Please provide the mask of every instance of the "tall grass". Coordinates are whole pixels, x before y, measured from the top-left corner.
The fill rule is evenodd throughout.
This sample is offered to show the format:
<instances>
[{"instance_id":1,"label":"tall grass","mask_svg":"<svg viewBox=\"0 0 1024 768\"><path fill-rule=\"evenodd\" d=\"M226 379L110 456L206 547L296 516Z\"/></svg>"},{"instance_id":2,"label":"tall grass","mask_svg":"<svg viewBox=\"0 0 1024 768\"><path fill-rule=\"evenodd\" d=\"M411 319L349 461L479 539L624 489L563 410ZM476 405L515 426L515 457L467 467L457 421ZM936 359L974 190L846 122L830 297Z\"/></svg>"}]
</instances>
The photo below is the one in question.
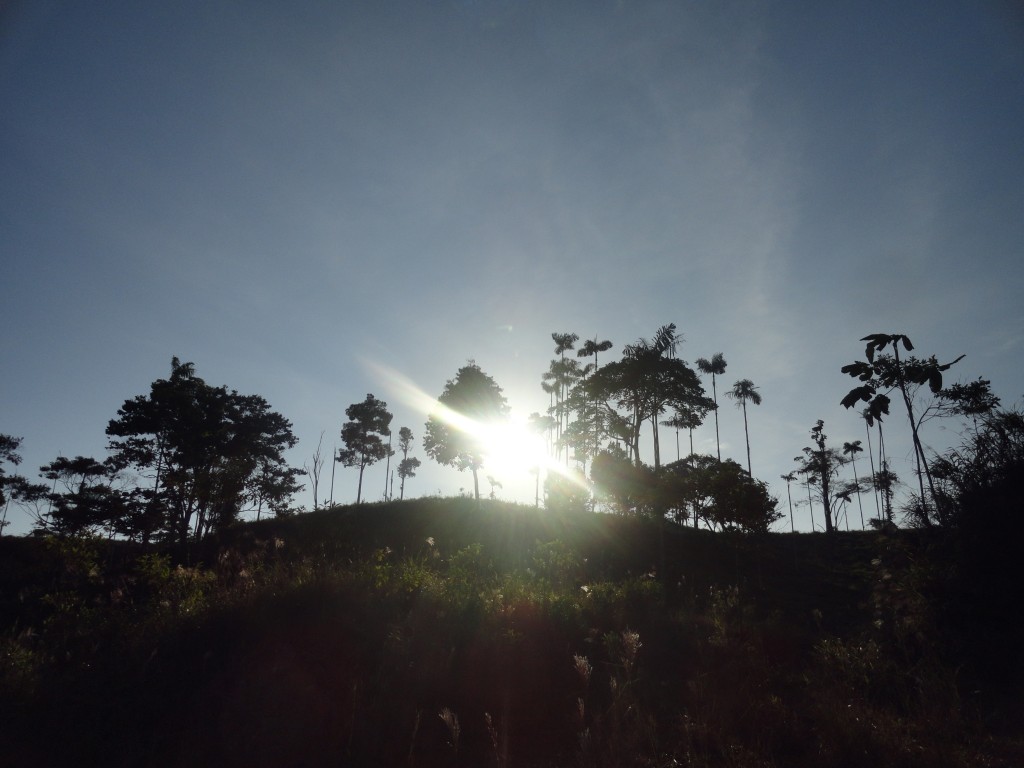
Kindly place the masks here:
<instances>
[{"instance_id":1,"label":"tall grass","mask_svg":"<svg viewBox=\"0 0 1024 768\"><path fill-rule=\"evenodd\" d=\"M203 555L205 565L176 563L171 553L108 555L100 542L68 541L49 544L48 560L21 584L22 603L5 602L0 693L10 705L0 731L0 744L10 765L275 766L279 765L548 766L926 766L1009 765L1020 756L1018 739L992 736L958 687L957 665L944 656L915 542L872 534L834 538L787 536L757 540L670 533L663 551L658 530L641 521L584 516L545 519L534 510L493 504L478 509L434 501L329 512L240 529Z\"/></svg>"}]
</instances>

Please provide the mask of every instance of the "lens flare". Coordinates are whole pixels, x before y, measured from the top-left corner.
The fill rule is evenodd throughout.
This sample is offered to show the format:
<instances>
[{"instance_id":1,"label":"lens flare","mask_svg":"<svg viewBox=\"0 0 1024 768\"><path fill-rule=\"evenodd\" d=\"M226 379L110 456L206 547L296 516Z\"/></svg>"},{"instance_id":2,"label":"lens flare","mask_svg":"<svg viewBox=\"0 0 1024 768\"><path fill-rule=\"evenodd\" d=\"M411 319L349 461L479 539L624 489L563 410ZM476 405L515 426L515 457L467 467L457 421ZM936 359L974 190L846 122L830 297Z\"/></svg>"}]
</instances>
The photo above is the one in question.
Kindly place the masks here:
<instances>
[{"instance_id":1,"label":"lens flare","mask_svg":"<svg viewBox=\"0 0 1024 768\"><path fill-rule=\"evenodd\" d=\"M537 473L562 475L585 487L578 472L571 471L551 456L544 437L531 428L527 417L514 409L508 420L497 423L483 423L476 421L441 404L401 373L370 360L362 360L363 364L379 379L393 397L423 415L442 419L452 427L474 435L485 447L485 462L482 472L503 484L524 480Z\"/></svg>"}]
</instances>

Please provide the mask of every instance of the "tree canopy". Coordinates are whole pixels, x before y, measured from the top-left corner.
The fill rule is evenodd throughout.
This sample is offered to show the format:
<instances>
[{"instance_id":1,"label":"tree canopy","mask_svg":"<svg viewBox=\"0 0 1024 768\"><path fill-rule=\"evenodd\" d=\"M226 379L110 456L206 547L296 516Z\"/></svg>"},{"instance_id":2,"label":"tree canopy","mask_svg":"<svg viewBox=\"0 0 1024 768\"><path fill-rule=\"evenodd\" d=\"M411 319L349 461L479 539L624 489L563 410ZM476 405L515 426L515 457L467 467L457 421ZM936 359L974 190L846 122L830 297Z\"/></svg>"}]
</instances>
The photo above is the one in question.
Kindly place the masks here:
<instances>
[{"instance_id":1,"label":"tree canopy","mask_svg":"<svg viewBox=\"0 0 1024 768\"><path fill-rule=\"evenodd\" d=\"M507 419L509 408L501 387L474 362L470 361L467 365L459 369L454 379L448 381L438 399L439 411L430 415L426 423L423 445L428 456L443 465L456 467L460 471L471 470L474 481L474 496L479 501L479 486L478 473L484 464L488 447L482 432L488 428Z\"/></svg>"},{"instance_id":2,"label":"tree canopy","mask_svg":"<svg viewBox=\"0 0 1024 768\"><path fill-rule=\"evenodd\" d=\"M151 484L142 494L144 503L156 512L158 530L182 543L235 521L246 507L259 509L265 503L278 513L286 511L289 500L299 488L296 478L303 473L287 466L282 452L298 443L288 420L272 410L264 398L210 385L195 375L193 363L182 363L174 357L170 378L155 380L148 395L138 396L125 402L107 428L113 469L133 468Z\"/></svg>"},{"instance_id":3,"label":"tree canopy","mask_svg":"<svg viewBox=\"0 0 1024 768\"><path fill-rule=\"evenodd\" d=\"M361 503L361 492L363 476L365 468L394 453L382 438L391 436L390 423L393 416L387 409L387 403L378 399L372 394L368 394L363 402L350 405L345 411L350 420L343 425L340 435L346 447L339 452L337 460L347 467L359 467L359 478L356 503Z\"/></svg>"}]
</instances>

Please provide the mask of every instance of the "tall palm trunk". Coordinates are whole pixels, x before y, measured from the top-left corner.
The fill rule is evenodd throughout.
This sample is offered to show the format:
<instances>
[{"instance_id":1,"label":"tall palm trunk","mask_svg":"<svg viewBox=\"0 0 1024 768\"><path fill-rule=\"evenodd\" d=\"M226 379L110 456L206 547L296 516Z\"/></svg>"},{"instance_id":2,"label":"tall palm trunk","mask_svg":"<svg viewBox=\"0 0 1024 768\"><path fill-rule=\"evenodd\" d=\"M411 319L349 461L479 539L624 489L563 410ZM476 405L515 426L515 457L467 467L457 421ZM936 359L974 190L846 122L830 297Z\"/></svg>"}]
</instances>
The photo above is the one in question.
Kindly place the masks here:
<instances>
[{"instance_id":1,"label":"tall palm trunk","mask_svg":"<svg viewBox=\"0 0 1024 768\"><path fill-rule=\"evenodd\" d=\"M791 533L795 533L795 527L794 523L792 503L790 483L791 482L787 481L787 493L789 509L789 513L791 522Z\"/></svg>"},{"instance_id":2,"label":"tall palm trunk","mask_svg":"<svg viewBox=\"0 0 1024 768\"><path fill-rule=\"evenodd\" d=\"M932 525L927 513L927 506L924 484L926 478L930 490L932 502L937 504L937 499L932 478L914 416L912 402L907 387L899 357L899 349L897 344L893 342L894 356L898 387L903 398L911 428L918 476L922 513L921 518L926 525Z\"/></svg>"},{"instance_id":3,"label":"tall palm trunk","mask_svg":"<svg viewBox=\"0 0 1024 768\"><path fill-rule=\"evenodd\" d=\"M752 477L751 466L751 458L748 427L747 422L747 414L745 402L743 399L742 404L744 418L744 422L746 441L746 445L748 461L748 476Z\"/></svg>"},{"instance_id":4,"label":"tall palm trunk","mask_svg":"<svg viewBox=\"0 0 1024 768\"><path fill-rule=\"evenodd\" d=\"M812 533L815 529L814 519L813 512L813 505L810 487L809 476L806 482L806 486L808 494L808 500L810 515L812 529Z\"/></svg>"},{"instance_id":5,"label":"tall palm trunk","mask_svg":"<svg viewBox=\"0 0 1024 768\"><path fill-rule=\"evenodd\" d=\"M891 480L889 476L888 464L881 421L878 421L880 469L883 483L881 491L884 511L886 520L891 523L893 521L892 504L892 495Z\"/></svg>"},{"instance_id":6,"label":"tall palm trunk","mask_svg":"<svg viewBox=\"0 0 1024 768\"><path fill-rule=\"evenodd\" d=\"M855 462L855 458L851 453L851 463L852 463L855 476L855 483L857 487L857 495L862 527L863 531L865 529L865 525L862 501L859 485L859 480Z\"/></svg>"},{"instance_id":7,"label":"tall palm trunk","mask_svg":"<svg viewBox=\"0 0 1024 768\"><path fill-rule=\"evenodd\" d=\"M881 508L877 486L874 481L876 474L871 437L870 426L865 419L865 425L867 437L869 458L871 469L873 494L876 505L876 518L881 520Z\"/></svg>"},{"instance_id":8,"label":"tall palm trunk","mask_svg":"<svg viewBox=\"0 0 1024 768\"><path fill-rule=\"evenodd\" d=\"M713 398L716 406L715 411L716 444L717 457L719 462L721 462L720 442L719 431L719 421L718 417L717 396L716 381L714 373L712 374L713 394Z\"/></svg>"}]
</instances>

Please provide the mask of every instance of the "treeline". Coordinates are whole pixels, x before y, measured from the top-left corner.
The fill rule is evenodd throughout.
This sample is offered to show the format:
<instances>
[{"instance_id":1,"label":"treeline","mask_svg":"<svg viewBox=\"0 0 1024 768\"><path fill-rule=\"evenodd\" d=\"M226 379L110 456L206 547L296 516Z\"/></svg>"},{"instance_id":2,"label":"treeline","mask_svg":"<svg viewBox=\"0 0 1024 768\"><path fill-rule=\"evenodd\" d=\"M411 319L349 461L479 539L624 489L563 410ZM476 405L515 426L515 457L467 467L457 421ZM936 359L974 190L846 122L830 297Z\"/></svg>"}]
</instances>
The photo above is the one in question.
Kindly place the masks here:
<instances>
[{"instance_id":1,"label":"treeline","mask_svg":"<svg viewBox=\"0 0 1024 768\"><path fill-rule=\"evenodd\" d=\"M551 400L547 414L532 414L533 423L547 435L554 452L584 478L589 461L589 483L567 483L556 476L548 497L568 496L571 503L602 503L619 513L673 517L677 522L717 529L765 530L782 517L765 484L752 476L747 406L763 402L758 387L748 378L737 380L727 394L743 412L747 464L745 473L737 461L722 459L718 418L718 379L728 367L723 353L696 360L696 371L676 355L682 338L672 323L624 348L620 360L598 365L598 354L613 348L611 341L586 340L571 357L580 336L574 333L553 333L555 357L541 380ZM1019 436L1014 429L1020 414L1002 409L988 379L945 385L943 374L963 358L942 364L935 356L915 357L910 339L905 334L872 334L863 338L866 359L843 366L842 371L859 381L839 402L847 409L862 406L870 472L858 471L857 454L865 451L860 440L843 441L841 450L830 444L821 418L810 429L811 444L803 448L792 471L780 477L786 482L790 529L794 531L792 483L800 479L805 487L810 514L816 530L815 503L820 507L823 531L832 532L858 512L860 528L906 523L923 527L955 524L962 468L983 451L977 441L995 440L1006 448L999 453L1006 460ZM914 451L915 486L897 510L894 500L900 480L893 471L884 441L892 402L905 412ZM920 436L924 424L939 418L961 418L965 444L940 456L929 450ZM698 454L693 451L693 432L713 414L715 418L716 456ZM676 430L677 461L663 464L659 425ZM642 461L639 441L646 424L650 426L651 463ZM690 456L683 458L679 449L679 430L689 431ZM711 395L709 399L697 373L710 377ZM870 496L867 516L862 496Z\"/></svg>"},{"instance_id":2,"label":"treeline","mask_svg":"<svg viewBox=\"0 0 1024 768\"><path fill-rule=\"evenodd\" d=\"M272 410L264 398L210 385L196 375L193 364L173 358L170 378L154 381L148 394L125 401L107 427L109 457L102 461L87 456L59 457L39 470L49 484L32 483L18 476L4 478L5 505L13 499L33 510L36 530L61 535L106 533L146 543L154 539L185 544L240 519L245 512L289 514L291 497L301 488L299 479L305 472L288 466L283 452L297 443L290 421ZM17 465L18 438L5 437L6 453L2 458Z\"/></svg>"},{"instance_id":3,"label":"treeline","mask_svg":"<svg viewBox=\"0 0 1024 768\"><path fill-rule=\"evenodd\" d=\"M596 337L582 342L576 333L551 333L555 356L540 382L550 401L546 412L530 414L531 429L546 438L550 457L543 495L546 508L598 510L661 519L714 530L767 531L784 516L765 482L753 477L747 406L762 404L762 394L750 378L740 378L724 393L743 411L747 467L720 455L718 383L728 364L720 351L691 365L677 355L683 338L671 323L624 347L618 359L604 360L613 343ZM20 438L0 434L0 503L3 507L2 531L11 502L31 510L37 531L60 534L99 533L147 542L155 539L185 544L249 516L293 514L293 498L307 476L313 492L313 508L334 503L332 467L330 497L322 498L323 434L311 462L300 469L288 466L283 453L297 443L291 424L261 397L206 384L189 364L173 358L170 377L153 382L149 393L126 401L107 427L109 457L59 457L39 470L45 484L5 473L3 464L18 465ZM865 358L841 369L859 382L840 402L848 409L862 404L870 472L857 470L861 440L843 441L841 450L828 442L823 419L816 422L794 470L780 477L786 481L790 528L794 531L792 482L802 481L814 528L817 502L826 533L848 523L856 503L861 528L904 521L921 526L954 524L966 464L983 449L974 440L1016 440L1016 411L1002 411L987 379L944 387L943 374L962 357L949 363L909 355L914 346L902 333L865 336ZM437 463L472 472L474 497L480 499L479 472L485 468L493 439L483 427L506 421L510 409L501 387L472 360L446 384L424 426L422 448ZM364 469L386 459L384 500L395 498L395 471L399 479L398 499L422 463L413 453L415 435L407 425L398 429L397 460L387 403L372 394L348 407L340 433L343 446L331 459L359 472L356 503L362 502ZM883 424L895 399L905 409L913 444L917 487L898 511L893 508L898 481L887 454ZM967 418L966 445L943 456L930 455L921 437L922 425L938 417ZM693 450L693 430L715 418L716 456ZM677 460L665 462L660 438L663 426L675 430ZM680 430L688 431L689 456L680 451ZM644 433L649 434L650 457L640 452ZM710 378L710 398L700 376Z\"/></svg>"}]
</instances>

